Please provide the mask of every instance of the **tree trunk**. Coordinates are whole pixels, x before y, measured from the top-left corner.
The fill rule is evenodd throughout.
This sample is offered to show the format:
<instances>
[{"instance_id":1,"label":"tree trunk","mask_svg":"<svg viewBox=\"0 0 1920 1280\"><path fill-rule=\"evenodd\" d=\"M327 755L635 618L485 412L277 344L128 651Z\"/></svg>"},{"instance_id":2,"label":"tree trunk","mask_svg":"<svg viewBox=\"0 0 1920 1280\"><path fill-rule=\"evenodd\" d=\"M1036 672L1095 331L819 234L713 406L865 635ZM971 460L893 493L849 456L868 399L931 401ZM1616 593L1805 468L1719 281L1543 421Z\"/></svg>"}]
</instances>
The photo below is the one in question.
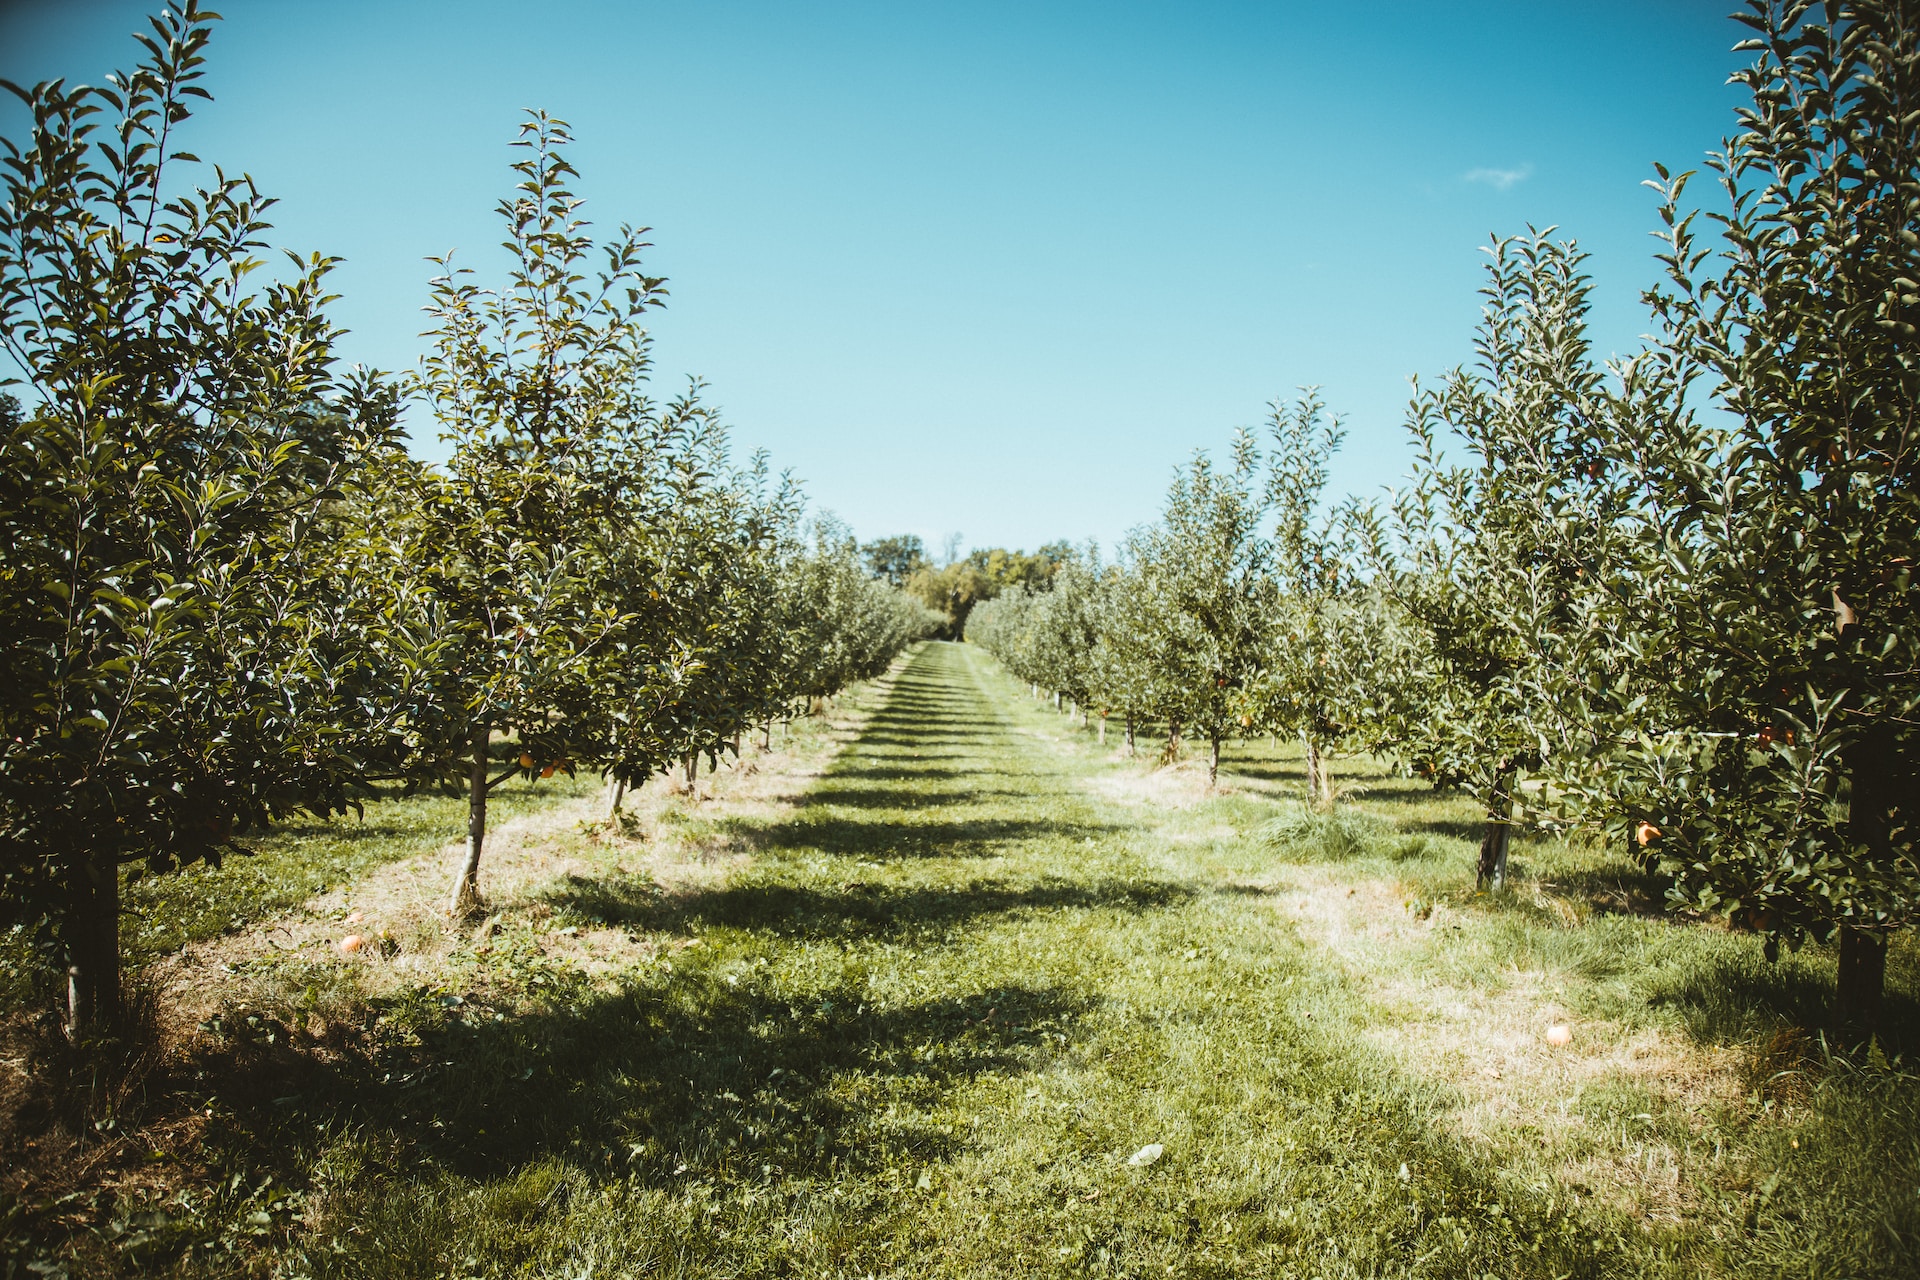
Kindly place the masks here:
<instances>
[{"instance_id":1,"label":"tree trunk","mask_svg":"<svg viewBox=\"0 0 1920 1280\"><path fill-rule=\"evenodd\" d=\"M615 777L611 782L608 815L608 820L612 821L618 818L622 811L623 800L626 790L626 783Z\"/></svg>"},{"instance_id":2,"label":"tree trunk","mask_svg":"<svg viewBox=\"0 0 1920 1280\"><path fill-rule=\"evenodd\" d=\"M79 856L73 865L69 889L72 913L64 928L68 968L68 1011L65 1031L74 1042L117 1028L121 1020L119 922L120 908L118 859L111 854L95 853Z\"/></svg>"},{"instance_id":3,"label":"tree trunk","mask_svg":"<svg viewBox=\"0 0 1920 1280\"><path fill-rule=\"evenodd\" d=\"M1305 760L1307 803L1310 809L1322 811L1333 808L1333 789L1327 760L1316 741L1304 732L1302 738Z\"/></svg>"},{"instance_id":4,"label":"tree trunk","mask_svg":"<svg viewBox=\"0 0 1920 1280\"><path fill-rule=\"evenodd\" d=\"M1512 825L1514 771L1506 770L1497 775L1489 800L1478 862L1476 888L1498 891L1505 887Z\"/></svg>"},{"instance_id":5,"label":"tree trunk","mask_svg":"<svg viewBox=\"0 0 1920 1280\"><path fill-rule=\"evenodd\" d=\"M691 789L697 781L698 771L698 752L691 752L685 757L684 766L684 776L686 784Z\"/></svg>"},{"instance_id":6,"label":"tree trunk","mask_svg":"<svg viewBox=\"0 0 1920 1280\"><path fill-rule=\"evenodd\" d=\"M772 752L772 721L770 717L763 725L762 746L763 752Z\"/></svg>"},{"instance_id":7,"label":"tree trunk","mask_svg":"<svg viewBox=\"0 0 1920 1280\"><path fill-rule=\"evenodd\" d=\"M1842 926L1839 931L1839 949L1836 994L1835 1020L1842 1034L1850 1041L1863 1043L1871 1039L1878 1029L1882 1009L1887 947L1886 934Z\"/></svg>"},{"instance_id":8,"label":"tree trunk","mask_svg":"<svg viewBox=\"0 0 1920 1280\"><path fill-rule=\"evenodd\" d=\"M1220 758L1221 738L1219 731L1215 729L1210 736L1210 750L1208 770L1208 783L1210 788L1217 785Z\"/></svg>"},{"instance_id":9,"label":"tree trunk","mask_svg":"<svg viewBox=\"0 0 1920 1280\"><path fill-rule=\"evenodd\" d=\"M1169 719L1166 752L1166 762L1171 763L1178 757L1180 746L1180 725L1178 719Z\"/></svg>"},{"instance_id":10,"label":"tree trunk","mask_svg":"<svg viewBox=\"0 0 1920 1280\"><path fill-rule=\"evenodd\" d=\"M485 903L477 888L477 878L485 839L489 775L491 726L478 722L473 728L470 746L468 835L466 854L454 887L448 910L456 920L477 914L485 909Z\"/></svg>"},{"instance_id":11,"label":"tree trunk","mask_svg":"<svg viewBox=\"0 0 1920 1280\"><path fill-rule=\"evenodd\" d=\"M1058 711L1061 709L1061 694L1056 690L1053 695L1053 705L1055 710Z\"/></svg>"},{"instance_id":12,"label":"tree trunk","mask_svg":"<svg viewBox=\"0 0 1920 1280\"><path fill-rule=\"evenodd\" d=\"M1130 710L1126 713L1125 728L1125 741L1127 752L1130 757L1137 754L1135 735L1135 722L1133 714Z\"/></svg>"},{"instance_id":13,"label":"tree trunk","mask_svg":"<svg viewBox=\"0 0 1920 1280\"><path fill-rule=\"evenodd\" d=\"M1849 752L1851 790L1847 828L1852 843L1865 849L1871 862L1887 867L1892 862L1892 811L1897 797L1898 749L1890 734L1879 728L1868 732ZM1851 1042L1866 1043L1878 1032L1883 999L1886 952L1886 934L1841 925L1834 1019L1842 1034Z\"/></svg>"},{"instance_id":14,"label":"tree trunk","mask_svg":"<svg viewBox=\"0 0 1920 1280\"><path fill-rule=\"evenodd\" d=\"M1098 742L1100 746L1104 747L1107 729L1107 715L1104 711L1098 731Z\"/></svg>"}]
</instances>

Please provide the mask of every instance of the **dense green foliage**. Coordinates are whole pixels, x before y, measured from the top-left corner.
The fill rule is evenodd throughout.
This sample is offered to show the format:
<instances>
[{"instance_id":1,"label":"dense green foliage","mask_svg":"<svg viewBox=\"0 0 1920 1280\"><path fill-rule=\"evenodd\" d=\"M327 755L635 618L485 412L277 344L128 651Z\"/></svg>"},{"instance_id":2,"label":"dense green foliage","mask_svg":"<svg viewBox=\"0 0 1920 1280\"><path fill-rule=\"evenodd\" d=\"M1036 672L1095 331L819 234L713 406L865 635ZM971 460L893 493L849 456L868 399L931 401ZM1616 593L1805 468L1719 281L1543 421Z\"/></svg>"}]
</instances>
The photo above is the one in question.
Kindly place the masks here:
<instances>
[{"instance_id":1,"label":"dense green foliage","mask_svg":"<svg viewBox=\"0 0 1920 1280\"><path fill-rule=\"evenodd\" d=\"M429 354L405 389L425 401L453 449L444 467L420 466L399 451L396 387L338 370L324 284L331 259L295 257L279 279L262 274L267 202L244 176L193 189L178 175L200 163L169 143L195 101L212 17L188 0L154 20L142 64L99 88L11 87L33 113L29 139L9 141L0 225L0 334L31 399L0 401L0 532L10 550L0 577L0 865L7 919L70 974L69 1021L75 1034L116 1016L122 866L160 872L219 857L237 838L299 810L325 815L353 805L381 778L466 787L470 854L454 891L456 911L475 908L488 792L510 776L592 766L631 786L673 761L723 749L745 730L874 673L937 620L858 569L850 539L826 528L809 543L796 490L730 463L723 430L694 393L660 406L646 396L650 342L640 319L665 293L641 268L642 231L627 227L596 251L571 188L565 124L535 114L523 132L515 192L499 205L514 265L504 288L485 288L449 264L431 286ZM495 739L506 735L513 764L494 772Z\"/></svg>"},{"instance_id":2,"label":"dense green foliage","mask_svg":"<svg viewBox=\"0 0 1920 1280\"><path fill-rule=\"evenodd\" d=\"M144 64L103 87L19 89L33 116L25 143L7 142L0 236L0 338L33 399L0 411L0 538L7 548L0 586L0 872L11 922L31 928L70 975L74 1027L116 1016L119 867L134 860L157 872L217 857L232 838L298 808L339 811L392 709L377 704L379 665L368 658L390 621L359 608L333 568L330 509L368 460L393 447L391 400L369 384L342 382L330 352L337 333L324 314L326 258L294 259L279 280L255 277L268 205L247 180L215 173L211 187L179 187L170 170L191 160L168 150L197 88L207 28L191 4L155 21Z\"/></svg>"},{"instance_id":3,"label":"dense green foliage","mask_svg":"<svg viewBox=\"0 0 1920 1280\"><path fill-rule=\"evenodd\" d=\"M1030 683L1169 724L1170 755L1182 730L1215 739L1230 726L1304 736L1312 802L1332 804L1316 761L1326 747L1385 749L1437 783L1468 786L1488 802L1479 879L1498 888L1515 823L1589 827L1633 845L1670 882L1669 903L1767 934L1769 948L1839 935L1843 1021L1873 1025L1888 933L1912 927L1920 902L1915 801L1920 794L1920 630L1914 586L1920 444L1912 312L1920 297L1920 23L1905 3L1755 3L1747 14L1751 106L1712 169L1721 186L1716 243L1703 243L1683 199L1688 179L1660 169L1667 283L1647 294L1657 328L1642 351L1602 364L1585 336L1590 293L1578 248L1539 231L1494 244L1475 364L1416 394L1410 417L1419 461L1388 522L1354 501L1328 506L1321 494L1338 429L1319 426L1315 400L1275 416L1264 492L1252 436L1241 433L1228 471L1199 458L1175 480L1159 523L1136 534L1102 580L1104 625L1088 642L1073 609L1013 596L976 608L968 632Z\"/></svg>"},{"instance_id":4,"label":"dense green foliage","mask_svg":"<svg viewBox=\"0 0 1920 1280\"><path fill-rule=\"evenodd\" d=\"M978 604L1011 590L1043 590L1051 581L1056 569L1074 554L1066 542L1046 544L1032 554L1003 548L979 548L936 567L919 553L895 566L904 568L904 588L927 607L947 615L950 636L963 634L970 611ZM884 548L903 540L891 538L869 546L870 563L880 564L872 548Z\"/></svg>"}]
</instances>

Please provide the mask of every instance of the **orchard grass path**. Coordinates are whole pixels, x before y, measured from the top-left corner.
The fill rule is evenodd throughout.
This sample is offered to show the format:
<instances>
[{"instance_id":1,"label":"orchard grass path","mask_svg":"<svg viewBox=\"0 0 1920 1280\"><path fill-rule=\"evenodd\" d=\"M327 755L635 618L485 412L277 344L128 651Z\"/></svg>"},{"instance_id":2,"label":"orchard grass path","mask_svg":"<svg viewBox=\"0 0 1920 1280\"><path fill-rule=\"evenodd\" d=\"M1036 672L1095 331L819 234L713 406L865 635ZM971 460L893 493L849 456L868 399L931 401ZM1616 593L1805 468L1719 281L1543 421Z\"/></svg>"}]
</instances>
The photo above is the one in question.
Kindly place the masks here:
<instances>
[{"instance_id":1,"label":"orchard grass path","mask_svg":"<svg viewBox=\"0 0 1920 1280\"><path fill-rule=\"evenodd\" d=\"M1035 701L975 648L932 643L909 657L852 741L795 801L717 817L690 803L660 815L711 873L675 878L628 847L576 839L567 871L537 886L516 914L442 950L427 981L301 996L291 981L215 1026L205 1144L223 1190L165 1187L141 1215L123 1205L100 1247L129 1271L341 1277L595 1276L1372 1276L1909 1275L1920 1269L1920 1087L1884 1055L1838 1058L1780 1028L1814 1013L1830 962L1809 951L1769 969L1750 940L1659 916L1656 885L1606 851L1522 842L1514 892L1496 901L1470 894L1471 809L1357 764L1346 769L1344 817L1319 821L1292 808L1297 752L1236 747L1222 794L1205 794L1192 766L1155 770ZM1896 952L1893 1009L1912 1025L1913 955ZM316 1025L297 1054L259 1030ZM1562 1021L1576 1038L1556 1049L1542 1033Z\"/></svg>"}]
</instances>

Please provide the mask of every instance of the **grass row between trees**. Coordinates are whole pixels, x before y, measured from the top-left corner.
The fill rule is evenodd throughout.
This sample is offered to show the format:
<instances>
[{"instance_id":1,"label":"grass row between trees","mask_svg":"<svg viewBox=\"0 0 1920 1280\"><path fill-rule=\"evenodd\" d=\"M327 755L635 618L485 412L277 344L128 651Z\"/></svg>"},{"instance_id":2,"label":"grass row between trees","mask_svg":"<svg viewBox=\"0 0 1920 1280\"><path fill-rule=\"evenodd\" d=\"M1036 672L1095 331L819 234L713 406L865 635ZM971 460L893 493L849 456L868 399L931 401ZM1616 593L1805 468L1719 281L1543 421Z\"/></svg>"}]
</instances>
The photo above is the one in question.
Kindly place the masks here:
<instances>
[{"instance_id":1,"label":"grass row between trees","mask_svg":"<svg viewBox=\"0 0 1920 1280\"><path fill-rule=\"evenodd\" d=\"M1218 791L1192 762L1150 769L1037 702L975 647L934 644L796 746L715 777L716 798L659 796L623 838L575 825L589 798L557 795L500 857L496 915L473 927L436 923L432 876L408 882L405 859L349 872L333 839L288 840L279 872L289 898L328 883L305 907L190 948L203 1020L116 1113L143 1157L65 1203L15 1200L12 1248L66 1250L72 1274L388 1276L1572 1275L1911 1275L1920 1207L1920 1082L1896 1062L1830 1056L1805 1035L1832 960L1815 946L1768 966L1755 939L1657 912L1658 887L1619 850L1523 838L1503 894L1470 892L1475 809L1359 761L1338 767L1339 816L1304 810L1298 749L1229 743ZM1912 1039L1920 957L1896 942L1889 979L1895 1048ZM343 930L407 919L393 946L345 957L327 947ZM97 1131L65 1136L74 1155L112 1144Z\"/></svg>"}]
</instances>

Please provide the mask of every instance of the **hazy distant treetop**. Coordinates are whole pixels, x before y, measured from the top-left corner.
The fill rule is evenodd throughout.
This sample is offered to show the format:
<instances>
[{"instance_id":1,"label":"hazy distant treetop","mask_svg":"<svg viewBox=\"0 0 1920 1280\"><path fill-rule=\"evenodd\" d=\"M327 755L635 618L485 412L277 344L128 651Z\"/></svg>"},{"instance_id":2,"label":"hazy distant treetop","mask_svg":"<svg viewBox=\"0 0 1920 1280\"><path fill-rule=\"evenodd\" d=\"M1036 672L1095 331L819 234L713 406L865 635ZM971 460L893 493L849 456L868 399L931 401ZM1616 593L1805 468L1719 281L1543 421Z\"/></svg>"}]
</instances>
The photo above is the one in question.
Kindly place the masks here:
<instances>
[{"instance_id":1,"label":"hazy distant treetop","mask_svg":"<svg viewBox=\"0 0 1920 1280\"><path fill-rule=\"evenodd\" d=\"M884 579L896 587L903 585L910 575L927 563L924 544L918 535L904 534L874 540L861 546L861 554L873 576Z\"/></svg>"}]
</instances>

